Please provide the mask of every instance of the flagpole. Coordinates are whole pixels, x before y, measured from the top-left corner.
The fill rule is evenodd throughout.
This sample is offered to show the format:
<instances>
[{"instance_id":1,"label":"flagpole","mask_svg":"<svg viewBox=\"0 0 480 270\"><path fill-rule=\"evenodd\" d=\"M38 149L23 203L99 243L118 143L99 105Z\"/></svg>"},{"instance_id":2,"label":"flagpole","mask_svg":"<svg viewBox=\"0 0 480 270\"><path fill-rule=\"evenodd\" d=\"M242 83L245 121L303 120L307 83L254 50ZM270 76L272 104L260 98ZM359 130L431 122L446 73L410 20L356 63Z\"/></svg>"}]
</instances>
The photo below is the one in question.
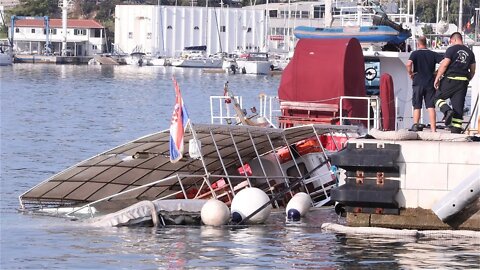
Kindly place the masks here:
<instances>
[{"instance_id":1,"label":"flagpole","mask_svg":"<svg viewBox=\"0 0 480 270\"><path fill-rule=\"evenodd\" d=\"M196 143L197 152L200 154L200 160L205 171L205 174L204 179L211 191L214 198L216 199L216 195L212 187L210 181L209 183L210 178L210 174L207 169L206 166L201 150L198 143ZM191 122L190 119L187 122L187 127L189 127L193 138L196 142L199 141L197 135Z\"/></svg>"}]
</instances>

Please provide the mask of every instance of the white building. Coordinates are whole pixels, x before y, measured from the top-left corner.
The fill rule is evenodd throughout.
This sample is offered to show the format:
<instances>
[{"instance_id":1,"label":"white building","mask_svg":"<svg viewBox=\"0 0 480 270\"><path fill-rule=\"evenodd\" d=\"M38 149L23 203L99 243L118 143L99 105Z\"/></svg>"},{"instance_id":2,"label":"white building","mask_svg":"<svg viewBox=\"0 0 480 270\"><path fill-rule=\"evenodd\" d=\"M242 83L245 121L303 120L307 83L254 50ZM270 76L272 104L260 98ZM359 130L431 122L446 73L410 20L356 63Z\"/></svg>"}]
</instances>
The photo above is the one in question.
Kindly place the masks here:
<instances>
[{"instance_id":1,"label":"white building","mask_svg":"<svg viewBox=\"0 0 480 270\"><path fill-rule=\"evenodd\" d=\"M363 9L357 5L357 1L348 0L316 1L284 3L273 3L236 8L228 8L138 5L116 5L115 36L116 46L128 54L134 51L172 56L181 51L184 47L206 45L209 54L221 51L226 52L231 52L235 50L286 51L292 51L296 40L293 34L293 29L298 26L324 27L364 25L372 25L371 17L374 13L363 11L362 17L357 14ZM389 15L394 22L405 24L401 14L397 14L398 8L392 0L387 0L385 8L394 13Z\"/></svg>"},{"instance_id":2,"label":"white building","mask_svg":"<svg viewBox=\"0 0 480 270\"><path fill-rule=\"evenodd\" d=\"M101 24L94 20L67 19L67 55L78 56L90 56L97 53L101 53L105 51L104 27ZM14 31L13 36L15 53L42 54L45 52L46 44L47 40L45 19L37 18L19 19L14 21ZM48 19L49 31L48 39L51 45L51 52L56 55L60 54L62 47L63 36L62 23L61 19ZM9 27L9 38L12 36L11 25Z\"/></svg>"},{"instance_id":3,"label":"white building","mask_svg":"<svg viewBox=\"0 0 480 270\"><path fill-rule=\"evenodd\" d=\"M174 56L186 47L206 45L208 54L220 52L231 52L235 50L242 50L261 51L266 49L266 23L264 10L252 10L235 8L168 6L138 5L117 5L115 12L115 46L124 52L129 53L136 51L147 53Z\"/></svg>"}]
</instances>

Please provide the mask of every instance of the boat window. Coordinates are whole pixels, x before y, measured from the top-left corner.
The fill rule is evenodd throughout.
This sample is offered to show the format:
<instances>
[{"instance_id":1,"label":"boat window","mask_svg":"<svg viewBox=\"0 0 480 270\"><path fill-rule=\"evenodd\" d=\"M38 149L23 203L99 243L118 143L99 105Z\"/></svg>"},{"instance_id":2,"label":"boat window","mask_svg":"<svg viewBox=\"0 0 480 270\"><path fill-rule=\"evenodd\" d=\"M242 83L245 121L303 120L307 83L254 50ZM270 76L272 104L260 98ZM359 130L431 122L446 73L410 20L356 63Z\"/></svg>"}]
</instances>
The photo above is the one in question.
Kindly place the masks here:
<instances>
[{"instance_id":1,"label":"boat window","mask_svg":"<svg viewBox=\"0 0 480 270\"><path fill-rule=\"evenodd\" d=\"M365 59L365 78L366 94L369 95L379 95L380 89L379 91L380 83L380 63L378 59Z\"/></svg>"}]
</instances>

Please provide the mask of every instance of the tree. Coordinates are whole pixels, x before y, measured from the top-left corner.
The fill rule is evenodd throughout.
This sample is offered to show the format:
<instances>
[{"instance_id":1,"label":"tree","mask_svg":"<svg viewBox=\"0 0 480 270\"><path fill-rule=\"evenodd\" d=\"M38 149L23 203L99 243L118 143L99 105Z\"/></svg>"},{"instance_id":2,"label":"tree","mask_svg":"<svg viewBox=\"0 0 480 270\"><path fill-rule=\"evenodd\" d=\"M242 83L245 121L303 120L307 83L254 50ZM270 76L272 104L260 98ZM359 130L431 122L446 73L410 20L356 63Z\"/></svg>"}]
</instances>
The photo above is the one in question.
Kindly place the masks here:
<instances>
[{"instance_id":1,"label":"tree","mask_svg":"<svg viewBox=\"0 0 480 270\"><path fill-rule=\"evenodd\" d=\"M11 10L11 14L19 16L46 16L53 17L57 16L61 14L61 10L58 6L58 1L46 0L20 0L18 5Z\"/></svg>"}]
</instances>

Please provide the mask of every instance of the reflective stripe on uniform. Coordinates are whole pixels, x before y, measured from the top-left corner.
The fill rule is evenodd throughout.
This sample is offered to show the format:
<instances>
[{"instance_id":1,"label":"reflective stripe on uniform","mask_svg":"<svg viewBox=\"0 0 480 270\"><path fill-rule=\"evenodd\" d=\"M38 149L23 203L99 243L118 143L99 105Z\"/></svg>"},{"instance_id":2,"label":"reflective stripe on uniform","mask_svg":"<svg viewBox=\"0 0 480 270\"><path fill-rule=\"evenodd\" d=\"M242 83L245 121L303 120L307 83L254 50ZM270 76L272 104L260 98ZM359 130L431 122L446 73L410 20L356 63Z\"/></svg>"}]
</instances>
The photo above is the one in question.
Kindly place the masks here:
<instances>
[{"instance_id":1,"label":"reflective stripe on uniform","mask_svg":"<svg viewBox=\"0 0 480 270\"><path fill-rule=\"evenodd\" d=\"M451 126L455 127L462 128L462 120L464 119L452 118Z\"/></svg>"},{"instance_id":2,"label":"reflective stripe on uniform","mask_svg":"<svg viewBox=\"0 0 480 270\"><path fill-rule=\"evenodd\" d=\"M438 99L436 102L436 106L440 108L442 106L447 103L446 102L446 101L442 99Z\"/></svg>"},{"instance_id":3,"label":"reflective stripe on uniform","mask_svg":"<svg viewBox=\"0 0 480 270\"><path fill-rule=\"evenodd\" d=\"M466 77L460 76L457 76L453 77L446 77L449 79L463 81L468 81L468 78Z\"/></svg>"}]
</instances>

